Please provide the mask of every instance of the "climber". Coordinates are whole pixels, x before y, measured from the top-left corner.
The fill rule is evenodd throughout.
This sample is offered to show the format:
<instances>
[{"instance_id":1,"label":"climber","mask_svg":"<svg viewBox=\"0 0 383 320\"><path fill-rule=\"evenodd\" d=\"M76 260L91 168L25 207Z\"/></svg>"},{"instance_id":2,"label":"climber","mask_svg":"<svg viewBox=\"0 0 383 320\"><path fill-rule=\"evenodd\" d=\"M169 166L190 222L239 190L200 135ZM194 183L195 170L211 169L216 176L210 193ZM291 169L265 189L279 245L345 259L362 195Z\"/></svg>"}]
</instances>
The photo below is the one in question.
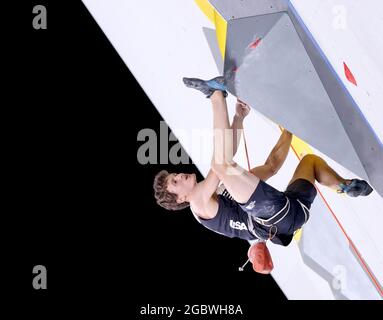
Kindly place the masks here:
<instances>
[{"instance_id":1,"label":"climber","mask_svg":"<svg viewBox=\"0 0 383 320\"><path fill-rule=\"evenodd\" d=\"M285 129L264 164L247 171L232 160L236 152L243 127L243 121L250 111L249 105L237 99L236 112L230 127L226 102L227 95L224 77L218 77L207 81L193 78L183 78L185 85L203 92L211 101L213 112L214 146L211 168L206 178L202 181L197 183L195 174L175 173L169 173L163 170L156 175L154 182L155 197L158 204L169 210L179 210L190 206L191 211L200 223L209 229L229 237L236 237L247 240L269 241L286 247L291 241L295 231L302 227L309 219L311 206L317 193L314 183L317 182L352 197L369 195L373 190L366 181L357 179L345 179L341 177L321 158L312 154L304 156L299 163L285 191L281 192L266 183L269 178L276 174L283 164L287 156L293 135ZM221 181L224 186L219 187Z\"/></svg>"}]
</instances>

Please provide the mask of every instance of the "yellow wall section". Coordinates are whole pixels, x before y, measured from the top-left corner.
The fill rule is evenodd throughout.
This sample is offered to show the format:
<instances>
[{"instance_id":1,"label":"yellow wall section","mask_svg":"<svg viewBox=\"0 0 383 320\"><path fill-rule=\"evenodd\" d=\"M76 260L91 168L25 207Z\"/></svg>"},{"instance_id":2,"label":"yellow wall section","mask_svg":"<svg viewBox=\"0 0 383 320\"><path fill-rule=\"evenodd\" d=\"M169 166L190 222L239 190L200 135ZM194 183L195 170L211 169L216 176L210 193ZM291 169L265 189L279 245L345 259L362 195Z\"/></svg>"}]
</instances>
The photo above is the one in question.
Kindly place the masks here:
<instances>
[{"instance_id":1,"label":"yellow wall section","mask_svg":"<svg viewBox=\"0 0 383 320\"><path fill-rule=\"evenodd\" d=\"M226 43L227 23L225 19L219 14L209 2L208 0L195 0L195 1L197 5L210 21L214 23L216 28L216 34L217 40L222 57L224 60L225 53Z\"/></svg>"},{"instance_id":2,"label":"yellow wall section","mask_svg":"<svg viewBox=\"0 0 383 320\"><path fill-rule=\"evenodd\" d=\"M207 17L213 24L214 22L214 13L215 9L214 8L208 1L209 0L195 0L195 1L197 5L200 9Z\"/></svg>"},{"instance_id":3,"label":"yellow wall section","mask_svg":"<svg viewBox=\"0 0 383 320\"><path fill-rule=\"evenodd\" d=\"M214 13L216 32L216 34L220 51L223 59L224 61L225 55L226 42L227 28L227 22L215 9Z\"/></svg>"}]
</instances>

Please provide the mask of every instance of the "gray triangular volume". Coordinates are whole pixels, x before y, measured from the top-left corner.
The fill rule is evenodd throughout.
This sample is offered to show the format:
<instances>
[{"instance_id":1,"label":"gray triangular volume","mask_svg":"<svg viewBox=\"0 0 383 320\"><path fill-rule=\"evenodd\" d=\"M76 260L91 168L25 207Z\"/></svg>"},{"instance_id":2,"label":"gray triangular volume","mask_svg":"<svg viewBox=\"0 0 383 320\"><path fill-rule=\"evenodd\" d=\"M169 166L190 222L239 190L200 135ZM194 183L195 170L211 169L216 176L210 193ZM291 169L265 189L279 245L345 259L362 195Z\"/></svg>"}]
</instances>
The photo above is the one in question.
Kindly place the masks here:
<instances>
[{"instance_id":1,"label":"gray triangular volume","mask_svg":"<svg viewBox=\"0 0 383 320\"><path fill-rule=\"evenodd\" d=\"M218 74L223 75L224 65L223 61L218 44L216 34L216 30L204 27L203 26L203 31L206 39L207 41L212 54L218 70Z\"/></svg>"},{"instance_id":2,"label":"gray triangular volume","mask_svg":"<svg viewBox=\"0 0 383 320\"><path fill-rule=\"evenodd\" d=\"M228 21L224 69L224 73L228 80L229 91L238 96L273 121L280 124L311 145L351 171L358 176L369 181L378 193L383 197L383 145L374 131L320 49L291 6L285 6L285 1L259 0L246 1L210 0L219 13ZM251 45L255 41L257 45Z\"/></svg>"},{"instance_id":3,"label":"gray triangular volume","mask_svg":"<svg viewBox=\"0 0 383 320\"><path fill-rule=\"evenodd\" d=\"M297 33L287 13L272 14L246 18L230 21L228 30L225 63L225 71L236 68L236 72L229 85L229 91L238 96L267 117L290 130L296 135L333 159L363 178L368 178L364 169L324 87ZM261 38L260 44L254 49L248 46L257 38Z\"/></svg>"}]
</instances>

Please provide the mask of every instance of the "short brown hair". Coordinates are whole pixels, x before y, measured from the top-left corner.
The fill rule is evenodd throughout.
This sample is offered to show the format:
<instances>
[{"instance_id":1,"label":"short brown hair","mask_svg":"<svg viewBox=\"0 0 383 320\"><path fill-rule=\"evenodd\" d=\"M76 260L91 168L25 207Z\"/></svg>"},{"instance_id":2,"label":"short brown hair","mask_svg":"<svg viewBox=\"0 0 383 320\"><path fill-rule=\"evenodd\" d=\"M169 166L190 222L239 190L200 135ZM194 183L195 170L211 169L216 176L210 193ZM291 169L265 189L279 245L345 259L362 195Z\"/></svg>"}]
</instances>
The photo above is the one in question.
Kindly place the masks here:
<instances>
[{"instance_id":1,"label":"short brown hair","mask_svg":"<svg viewBox=\"0 0 383 320\"><path fill-rule=\"evenodd\" d=\"M189 206L189 202L177 203L177 194L169 192L167 189L167 179L169 175L169 172L165 170L161 170L155 177L153 186L154 190L154 194L157 204L164 208L168 210L181 210Z\"/></svg>"}]
</instances>

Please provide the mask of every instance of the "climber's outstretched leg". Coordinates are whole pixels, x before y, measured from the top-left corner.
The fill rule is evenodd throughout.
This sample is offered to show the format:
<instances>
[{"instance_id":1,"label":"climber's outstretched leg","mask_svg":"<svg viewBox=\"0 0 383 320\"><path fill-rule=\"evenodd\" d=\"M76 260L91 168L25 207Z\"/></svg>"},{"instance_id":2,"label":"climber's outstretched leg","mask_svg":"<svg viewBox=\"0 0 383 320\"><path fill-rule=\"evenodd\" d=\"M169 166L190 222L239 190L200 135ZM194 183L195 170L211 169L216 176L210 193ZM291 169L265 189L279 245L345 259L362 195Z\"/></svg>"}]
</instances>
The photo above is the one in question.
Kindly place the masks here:
<instances>
[{"instance_id":1,"label":"climber's outstretched leg","mask_svg":"<svg viewBox=\"0 0 383 320\"><path fill-rule=\"evenodd\" d=\"M303 179L308 181L313 184L317 181L321 184L336 190L341 193L345 193L352 197L369 195L373 190L369 184L366 181L357 179L345 179L337 174L323 159L318 156L310 154L303 157L296 169L294 175L289 183L289 187L291 185L299 179Z\"/></svg>"}]
</instances>

